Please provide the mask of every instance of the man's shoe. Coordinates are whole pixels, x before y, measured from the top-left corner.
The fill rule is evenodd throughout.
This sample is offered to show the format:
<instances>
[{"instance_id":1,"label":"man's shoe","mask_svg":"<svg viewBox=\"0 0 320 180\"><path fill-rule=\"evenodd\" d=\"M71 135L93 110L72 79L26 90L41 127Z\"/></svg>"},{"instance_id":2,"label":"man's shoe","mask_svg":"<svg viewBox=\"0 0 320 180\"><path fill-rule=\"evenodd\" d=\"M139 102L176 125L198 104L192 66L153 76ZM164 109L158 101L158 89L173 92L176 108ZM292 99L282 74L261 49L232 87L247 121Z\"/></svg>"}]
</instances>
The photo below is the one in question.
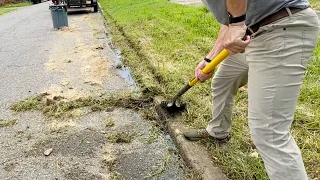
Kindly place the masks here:
<instances>
[{"instance_id":1,"label":"man's shoe","mask_svg":"<svg viewBox=\"0 0 320 180\"><path fill-rule=\"evenodd\" d=\"M184 133L185 138L191 141L195 141L207 138L209 138L214 141L219 143L223 143L228 141L231 137L229 134L227 137L223 138L216 138L211 136L206 130L207 129L197 129L195 130L190 130Z\"/></svg>"}]
</instances>

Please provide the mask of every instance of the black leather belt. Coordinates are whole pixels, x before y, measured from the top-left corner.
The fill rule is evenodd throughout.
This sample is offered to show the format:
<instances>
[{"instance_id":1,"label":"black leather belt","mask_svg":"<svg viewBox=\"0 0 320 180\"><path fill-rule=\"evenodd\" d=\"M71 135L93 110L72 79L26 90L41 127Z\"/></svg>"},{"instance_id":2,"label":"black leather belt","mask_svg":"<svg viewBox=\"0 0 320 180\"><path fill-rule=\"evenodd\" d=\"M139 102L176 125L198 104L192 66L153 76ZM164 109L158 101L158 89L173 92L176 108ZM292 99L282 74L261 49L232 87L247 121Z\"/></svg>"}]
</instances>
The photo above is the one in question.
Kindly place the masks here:
<instances>
[{"instance_id":1,"label":"black leather belt","mask_svg":"<svg viewBox=\"0 0 320 180\"><path fill-rule=\"evenodd\" d=\"M288 12L287 11L285 7L277 12L266 17L257 23L252 26L248 27L248 29L246 33L250 36L251 35L257 32L259 29L261 27L269 24L283 18L289 16ZM292 14L294 14L307 8L289 8Z\"/></svg>"}]
</instances>

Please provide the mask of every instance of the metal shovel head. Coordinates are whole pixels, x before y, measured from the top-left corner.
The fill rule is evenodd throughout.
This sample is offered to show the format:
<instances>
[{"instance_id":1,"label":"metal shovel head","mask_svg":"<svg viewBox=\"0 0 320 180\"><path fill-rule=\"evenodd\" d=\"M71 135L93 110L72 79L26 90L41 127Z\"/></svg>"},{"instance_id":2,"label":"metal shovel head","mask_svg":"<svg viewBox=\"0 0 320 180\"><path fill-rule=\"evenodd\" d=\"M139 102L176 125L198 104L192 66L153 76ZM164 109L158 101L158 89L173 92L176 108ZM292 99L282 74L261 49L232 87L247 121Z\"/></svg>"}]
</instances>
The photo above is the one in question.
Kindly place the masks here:
<instances>
[{"instance_id":1,"label":"metal shovel head","mask_svg":"<svg viewBox=\"0 0 320 180\"><path fill-rule=\"evenodd\" d=\"M159 115L160 119L165 120L185 110L185 105L183 104L178 100L174 102L172 102L162 101L160 104L156 106L156 110L158 115Z\"/></svg>"}]
</instances>

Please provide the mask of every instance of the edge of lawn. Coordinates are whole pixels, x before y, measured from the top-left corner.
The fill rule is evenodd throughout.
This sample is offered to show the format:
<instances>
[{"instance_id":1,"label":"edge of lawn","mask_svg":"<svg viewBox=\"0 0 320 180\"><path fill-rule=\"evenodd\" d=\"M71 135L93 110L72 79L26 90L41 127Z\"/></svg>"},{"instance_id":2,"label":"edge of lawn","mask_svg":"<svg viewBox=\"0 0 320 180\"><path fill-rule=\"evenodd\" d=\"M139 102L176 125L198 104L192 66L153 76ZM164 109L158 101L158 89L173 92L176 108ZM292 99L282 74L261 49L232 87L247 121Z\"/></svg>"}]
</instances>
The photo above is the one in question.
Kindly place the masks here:
<instances>
[{"instance_id":1,"label":"edge of lawn","mask_svg":"<svg viewBox=\"0 0 320 180\"><path fill-rule=\"evenodd\" d=\"M122 60L125 65L131 68L134 77L144 93L150 96L161 96L168 100L193 77L193 70L201 58L210 50L217 33L216 22L210 18L211 14L201 7L184 7L162 0L158 0L133 2L128 0L110 1L101 0L99 3L107 22L112 41L117 48L121 49ZM246 116L247 112L247 92L239 92L235 101L234 120L231 141L226 149L218 147L209 142L194 143L206 148L212 162L220 168L230 179L267 179L263 163L257 151L251 142ZM320 82L319 78L320 74L320 44L318 44L306 75L294 121L292 133L302 151L306 167L311 179L319 176L320 168L320 149L319 145L320 119L319 107L320 103ZM188 105L188 112L182 114L181 118L183 125L195 128L204 128L211 114L210 93L210 82L206 82L191 90L183 99ZM187 12L195 13L191 18ZM142 11L138 13L131 10ZM179 27L180 23L184 26Z\"/></svg>"},{"instance_id":2,"label":"edge of lawn","mask_svg":"<svg viewBox=\"0 0 320 180\"><path fill-rule=\"evenodd\" d=\"M23 7L29 6L33 4L29 2L22 2L20 3L12 3L1 6L0 7L0 15L1 15L17 10Z\"/></svg>"}]
</instances>

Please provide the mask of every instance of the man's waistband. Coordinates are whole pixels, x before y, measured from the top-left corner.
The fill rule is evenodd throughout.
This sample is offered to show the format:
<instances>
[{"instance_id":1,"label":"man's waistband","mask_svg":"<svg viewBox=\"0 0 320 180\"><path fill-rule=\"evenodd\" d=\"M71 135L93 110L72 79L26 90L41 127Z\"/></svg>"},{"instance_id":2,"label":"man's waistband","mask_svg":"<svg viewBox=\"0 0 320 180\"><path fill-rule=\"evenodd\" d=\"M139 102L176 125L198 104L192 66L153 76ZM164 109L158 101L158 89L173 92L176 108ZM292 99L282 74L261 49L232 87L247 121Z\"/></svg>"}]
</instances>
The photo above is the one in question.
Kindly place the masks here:
<instances>
[{"instance_id":1,"label":"man's waistband","mask_svg":"<svg viewBox=\"0 0 320 180\"><path fill-rule=\"evenodd\" d=\"M263 19L259 22L255 24L252 26L248 27L247 31L247 35L249 35L250 36L258 31L260 27L264 26L281 19L289 16L291 12L291 15L303 10L307 8L295 8L291 7L289 8L284 8L275 13L268 16Z\"/></svg>"}]
</instances>

